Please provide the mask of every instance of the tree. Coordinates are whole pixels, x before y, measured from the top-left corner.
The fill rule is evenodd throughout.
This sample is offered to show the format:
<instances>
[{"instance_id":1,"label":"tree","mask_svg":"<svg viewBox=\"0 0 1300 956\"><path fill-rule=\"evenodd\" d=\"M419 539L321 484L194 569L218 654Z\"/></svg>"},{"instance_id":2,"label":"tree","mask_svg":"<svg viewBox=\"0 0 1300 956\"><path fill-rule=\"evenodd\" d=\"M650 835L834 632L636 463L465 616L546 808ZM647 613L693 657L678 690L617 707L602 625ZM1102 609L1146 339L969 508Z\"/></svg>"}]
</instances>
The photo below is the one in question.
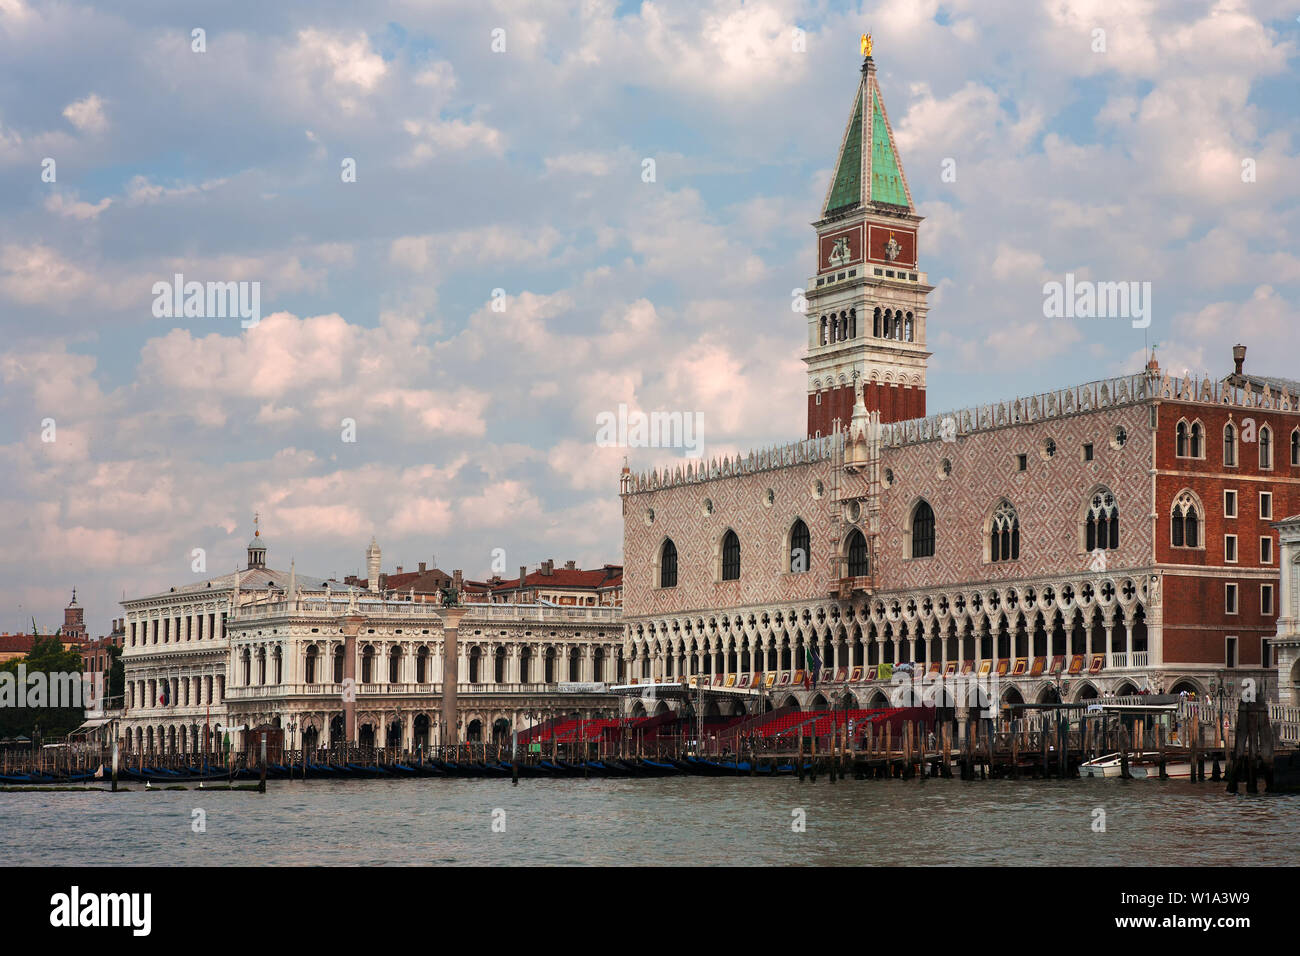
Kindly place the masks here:
<instances>
[{"instance_id":1,"label":"tree","mask_svg":"<svg viewBox=\"0 0 1300 956\"><path fill-rule=\"evenodd\" d=\"M33 637L32 650L25 656L0 663L0 693L8 698L0 708L0 737L28 736L35 741L37 729L43 739L65 736L83 722L84 713L81 700L74 701L75 706L52 707L54 687L71 685L68 678L76 674L79 681L82 670L82 658L78 651L65 650L57 635L42 636L38 634ZM19 687L20 665L25 673L26 687ZM40 706L30 706L35 700ZM29 706L16 706L21 702Z\"/></svg>"}]
</instances>

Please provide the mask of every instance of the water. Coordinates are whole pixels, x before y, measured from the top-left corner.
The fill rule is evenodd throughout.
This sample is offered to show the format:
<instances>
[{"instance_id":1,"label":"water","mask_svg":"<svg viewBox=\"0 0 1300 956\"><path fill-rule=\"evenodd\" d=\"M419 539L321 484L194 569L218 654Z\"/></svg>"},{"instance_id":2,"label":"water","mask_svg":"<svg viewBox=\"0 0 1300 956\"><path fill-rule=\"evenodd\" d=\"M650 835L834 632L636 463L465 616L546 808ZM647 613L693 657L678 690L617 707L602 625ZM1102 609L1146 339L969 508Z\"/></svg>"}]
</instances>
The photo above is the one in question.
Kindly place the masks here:
<instances>
[{"instance_id":1,"label":"water","mask_svg":"<svg viewBox=\"0 0 1300 956\"><path fill-rule=\"evenodd\" d=\"M620 780L523 780L425 779L354 781L270 781L268 793L177 791L110 793L0 793L0 865L280 865L545 864L1040 865L1300 865L1300 795L1228 795L1221 784L1116 780L1032 781L825 781L682 777ZM195 808L206 812L206 833L192 832ZM806 832L792 832L796 809L806 812ZM1096 807L1105 810L1105 832L1093 832ZM492 832L496 810L504 811L505 832Z\"/></svg>"}]
</instances>

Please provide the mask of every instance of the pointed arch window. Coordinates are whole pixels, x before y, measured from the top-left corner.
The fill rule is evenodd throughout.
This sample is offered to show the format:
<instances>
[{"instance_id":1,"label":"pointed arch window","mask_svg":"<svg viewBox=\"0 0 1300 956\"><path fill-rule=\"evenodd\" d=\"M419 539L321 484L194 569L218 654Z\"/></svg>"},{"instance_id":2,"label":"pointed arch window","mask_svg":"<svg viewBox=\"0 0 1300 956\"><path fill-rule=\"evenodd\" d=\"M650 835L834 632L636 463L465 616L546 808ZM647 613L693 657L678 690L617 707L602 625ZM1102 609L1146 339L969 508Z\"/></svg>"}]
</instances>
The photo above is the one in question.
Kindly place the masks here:
<instances>
[{"instance_id":1,"label":"pointed arch window","mask_svg":"<svg viewBox=\"0 0 1300 956\"><path fill-rule=\"evenodd\" d=\"M1188 439L1188 424L1184 421L1179 421L1176 430L1176 457L1187 457Z\"/></svg>"},{"instance_id":2,"label":"pointed arch window","mask_svg":"<svg viewBox=\"0 0 1300 956\"><path fill-rule=\"evenodd\" d=\"M1204 457L1203 444L1204 435L1201 423L1198 421L1192 423L1190 430L1190 457L1195 458L1200 458Z\"/></svg>"},{"instance_id":3,"label":"pointed arch window","mask_svg":"<svg viewBox=\"0 0 1300 956\"><path fill-rule=\"evenodd\" d=\"M1189 492L1185 491L1176 498L1171 513L1171 542L1174 547L1200 548L1200 517L1196 498Z\"/></svg>"},{"instance_id":4,"label":"pointed arch window","mask_svg":"<svg viewBox=\"0 0 1300 956\"><path fill-rule=\"evenodd\" d=\"M660 557L660 576L659 586L664 589L677 586L678 566L678 554L674 542L670 539L666 539L662 545Z\"/></svg>"},{"instance_id":5,"label":"pointed arch window","mask_svg":"<svg viewBox=\"0 0 1300 956\"><path fill-rule=\"evenodd\" d=\"M1300 428L1296 428L1291 434L1290 441L1290 462L1293 467L1300 466Z\"/></svg>"},{"instance_id":6,"label":"pointed arch window","mask_svg":"<svg viewBox=\"0 0 1300 956\"><path fill-rule=\"evenodd\" d=\"M733 530L728 530L722 540L722 580L738 580L740 576L740 561L741 557L739 539Z\"/></svg>"},{"instance_id":7,"label":"pointed arch window","mask_svg":"<svg viewBox=\"0 0 1300 956\"><path fill-rule=\"evenodd\" d=\"M1259 456L1259 465L1261 469L1269 470L1273 468L1272 432L1268 425L1263 425L1258 432Z\"/></svg>"},{"instance_id":8,"label":"pointed arch window","mask_svg":"<svg viewBox=\"0 0 1300 956\"><path fill-rule=\"evenodd\" d=\"M911 526L911 556L915 558L932 557L935 553L935 544L936 532L935 515L932 508L927 501L923 499L916 504L913 512Z\"/></svg>"},{"instance_id":9,"label":"pointed arch window","mask_svg":"<svg viewBox=\"0 0 1300 956\"><path fill-rule=\"evenodd\" d=\"M867 544L864 536L860 530L855 528L850 533L847 544L847 572L849 577L861 577L869 574L869 562Z\"/></svg>"},{"instance_id":10,"label":"pointed arch window","mask_svg":"<svg viewBox=\"0 0 1300 956\"><path fill-rule=\"evenodd\" d=\"M796 519L790 531L790 557L788 570L793 573L806 573L810 566L810 533L806 524L800 519Z\"/></svg>"},{"instance_id":11,"label":"pointed arch window","mask_svg":"<svg viewBox=\"0 0 1300 956\"><path fill-rule=\"evenodd\" d=\"M1091 499L1085 521L1085 547L1087 551L1116 549L1119 545L1119 515L1116 500L1110 491L1098 491Z\"/></svg>"},{"instance_id":12,"label":"pointed arch window","mask_svg":"<svg viewBox=\"0 0 1300 956\"><path fill-rule=\"evenodd\" d=\"M1223 462L1225 467L1237 467L1237 438L1235 426L1230 422L1225 425L1223 439Z\"/></svg>"},{"instance_id":13,"label":"pointed arch window","mask_svg":"<svg viewBox=\"0 0 1300 956\"><path fill-rule=\"evenodd\" d=\"M989 539L990 545L989 549L990 561L999 562L1018 560L1020 555L1020 531L1017 512L1012 504L1004 498L995 509L990 525Z\"/></svg>"}]
</instances>

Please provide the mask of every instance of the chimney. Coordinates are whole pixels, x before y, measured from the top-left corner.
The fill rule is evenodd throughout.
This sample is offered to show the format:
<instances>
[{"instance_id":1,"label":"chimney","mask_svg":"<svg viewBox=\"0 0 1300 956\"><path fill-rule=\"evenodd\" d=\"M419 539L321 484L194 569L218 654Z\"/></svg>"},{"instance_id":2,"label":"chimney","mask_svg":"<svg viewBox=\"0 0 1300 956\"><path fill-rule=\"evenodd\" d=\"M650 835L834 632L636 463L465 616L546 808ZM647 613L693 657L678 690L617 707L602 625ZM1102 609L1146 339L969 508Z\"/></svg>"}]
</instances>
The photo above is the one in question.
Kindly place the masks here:
<instances>
[{"instance_id":1,"label":"chimney","mask_svg":"<svg viewBox=\"0 0 1300 956\"><path fill-rule=\"evenodd\" d=\"M570 570L576 570L576 561L570 560L565 562L565 569Z\"/></svg>"},{"instance_id":2,"label":"chimney","mask_svg":"<svg viewBox=\"0 0 1300 956\"><path fill-rule=\"evenodd\" d=\"M519 587L523 587L525 583L526 575L526 566L520 566L519 571Z\"/></svg>"},{"instance_id":3,"label":"chimney","mask_svg":"<svg viewBox=\"0 0 1300 956\"><path fill-rule=\"evenodd\" d=\"M453 586L458 595L461 590L463 583L463 576L461 570L458 569L453 571Z\"/></svg>"},{"instance_id":4,"label":"chimney","mask_svg":"<svg viewBox=\"0 0 1300 956\"><path fill-rule=\"evenodd\" d=\"M403 573L403 567L399 565L396 568L395 574L399 575Z\"/></svg>"},{"instance_id":5,"label":"chimney","mask_svg":"<svg viewBox=\"0 0 1300 956\"><path fill-rule=\"evenodd\" d=\"M419 562L418 567L419 573L422 574L426 573L426 562Z\"/></svg>"},{"instance_id":6,"label":"chimney","mask_svg":"<svg viewBox=\"0 0 1300 956\"><path fill-rule=\"evenodd\" d=\"M1235 366L1235 375L1239 377L1243 375L1243 368L1246 351L1246 346L1238 344L1233 347L1233 355Z\"/></svg>"},{"instance_id":7,"label":"chimney","mask_svg":"<svg viewBox=\"0 0 1300 956\"><path fill-rule=\"evenodd\" d=\"M543 575L548 576L553 575L554 565L554 560L549 558L543 562L541 570Z\"/></svg>"}]
</instances>

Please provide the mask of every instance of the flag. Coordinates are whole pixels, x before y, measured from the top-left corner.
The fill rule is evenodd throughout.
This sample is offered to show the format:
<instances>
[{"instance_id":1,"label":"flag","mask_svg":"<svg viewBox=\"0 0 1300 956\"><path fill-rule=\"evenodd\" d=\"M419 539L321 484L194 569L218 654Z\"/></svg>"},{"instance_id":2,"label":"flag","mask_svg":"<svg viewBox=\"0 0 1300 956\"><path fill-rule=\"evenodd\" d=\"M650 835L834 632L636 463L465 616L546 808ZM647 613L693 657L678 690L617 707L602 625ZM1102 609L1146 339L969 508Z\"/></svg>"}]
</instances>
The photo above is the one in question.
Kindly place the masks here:
<instances>
[{"instance_id":1,"label":"flag","mask_svg":"<svg viewBox=\"0 0 1300 956\"><path fill-rule=\"evenodd\" d=\"M818 672L821 667L821 660L811 645L806 645L805 648L808 673L805 676L805 689L815 688Z\"/></svg>"}]
</instances>

